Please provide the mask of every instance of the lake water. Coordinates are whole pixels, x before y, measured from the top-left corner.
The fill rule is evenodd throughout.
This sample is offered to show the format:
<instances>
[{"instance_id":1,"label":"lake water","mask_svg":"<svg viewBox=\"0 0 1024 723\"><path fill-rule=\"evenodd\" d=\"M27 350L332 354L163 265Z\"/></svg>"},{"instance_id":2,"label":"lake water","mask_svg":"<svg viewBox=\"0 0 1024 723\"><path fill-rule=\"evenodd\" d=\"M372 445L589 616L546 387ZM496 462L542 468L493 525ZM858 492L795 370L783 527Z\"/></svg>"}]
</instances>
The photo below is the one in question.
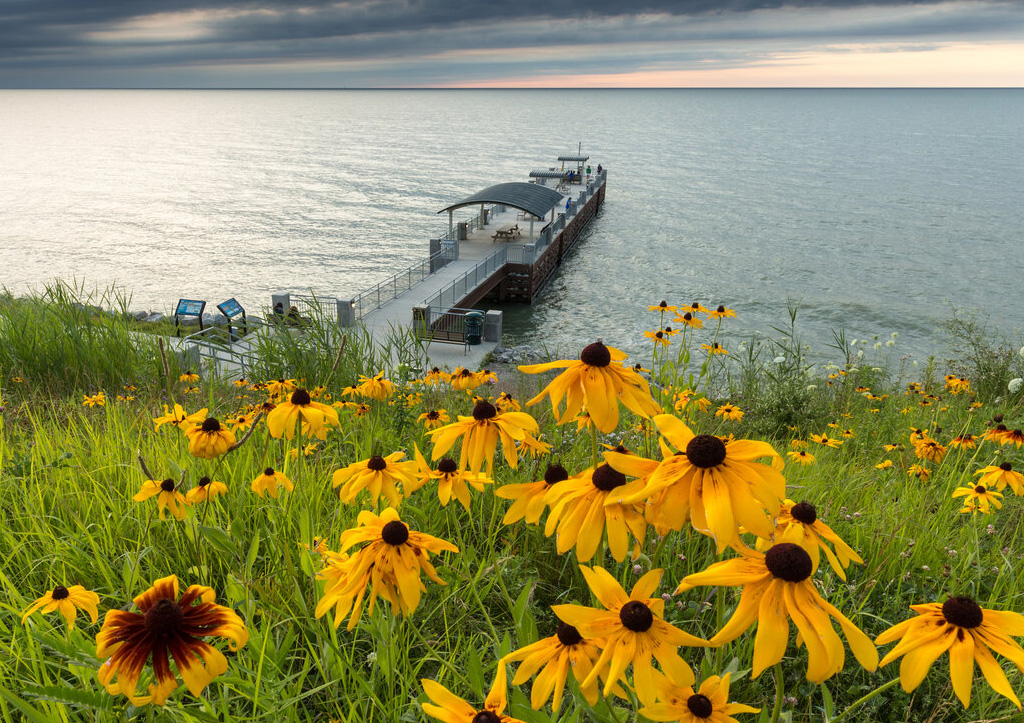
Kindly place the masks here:
<instances>
[{"instance_id":1,"label":"lake water","mask_svg":"<svg viewBox=\"0 0 1024 723\"><path fill-rule=\"evenodd\" d=\"M642 333L657 321L645 306L659 302L725 304L740 314L728 327L727 347L750 333L786 323L787 299L800 301L799 323L807 341L819 349L842 327L852 339L900 332L899 352L943 354L942 322L956 309L981 311L1009 335L1024 325L1017 293L1024 268L1021 239L1024 216L1024 90L177 91L0 91L0 283L18 292L60 277L99 287L116 284L133 294L133 308L167 311L179 297L208 299L212 305L233 295L250 308L267 305L272 291L314 291L325 296L349 296L426 255L428 238L448 228L440 209L488 185L518 179L578 147L609 169L606 204L576 252L532 307L506 307L506 343L527 343L569 352L596 338L632 350L648 350Z\"/></svg>"}]
</instances>

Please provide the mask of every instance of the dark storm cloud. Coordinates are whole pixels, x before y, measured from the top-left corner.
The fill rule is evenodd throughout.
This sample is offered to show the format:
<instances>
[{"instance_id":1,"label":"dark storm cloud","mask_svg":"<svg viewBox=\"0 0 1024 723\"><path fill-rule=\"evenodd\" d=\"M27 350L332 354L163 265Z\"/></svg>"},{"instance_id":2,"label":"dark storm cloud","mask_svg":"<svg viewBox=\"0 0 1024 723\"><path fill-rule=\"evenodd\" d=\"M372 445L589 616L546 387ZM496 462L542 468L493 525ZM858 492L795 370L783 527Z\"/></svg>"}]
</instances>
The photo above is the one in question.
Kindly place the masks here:
<instances>
[{"instance_id":1,"label":"dark storm cloud","mask_svg":"<svg viewBox=\"0 0 1024 723\"><path fill-rule=\"evenodd\" d=\"M315 60L403 59L450 49L559 48L588 43L615 48L625 44L650 44L650 59L664 54L655 44L721 40L743 41L754 40L846 42L891 38L982 37L1017 32L1024 28L1024 10L1019 2L999 0L873 0L639 0L631 3L620 0L527 0L492 2L469 0L383 0L282 2L273 0L185 2L169 0L116 0L104 3L81 0L0 0L0 86L59 84L63 68L71 79L90 69L100 71L183 68L186 73L227 63L265 65L276 61ZM852 11L830 24L800 23L801 14ZM632 64L628 57L611 62L596 56L589 61L597 71ZM787 13L786 24L760 22L774 11ZM566 64L582 67L583 60L569 59ZM86 82L105 83L99 74Z\"/></svg>"}]
</instances>

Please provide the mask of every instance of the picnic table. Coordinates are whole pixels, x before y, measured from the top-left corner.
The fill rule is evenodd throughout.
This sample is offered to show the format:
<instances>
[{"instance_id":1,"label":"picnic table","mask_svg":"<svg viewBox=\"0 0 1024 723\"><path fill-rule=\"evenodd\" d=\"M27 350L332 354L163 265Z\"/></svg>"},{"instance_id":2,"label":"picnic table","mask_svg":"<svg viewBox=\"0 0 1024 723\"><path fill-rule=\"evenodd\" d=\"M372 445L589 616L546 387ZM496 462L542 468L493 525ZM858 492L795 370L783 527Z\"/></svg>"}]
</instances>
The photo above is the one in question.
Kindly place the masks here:
<instances>
[{"instance_id":1,"label":"picnic table","mask_svg":"<svg viewBox=\"0 0 1024 723\"><path fill-rule=\"evenodd\" d=\"M521 232L517 224L505 224L492 235L492 241L496 242L500 240L508 241L520 237Z\"/></svg>"}]
</instances>

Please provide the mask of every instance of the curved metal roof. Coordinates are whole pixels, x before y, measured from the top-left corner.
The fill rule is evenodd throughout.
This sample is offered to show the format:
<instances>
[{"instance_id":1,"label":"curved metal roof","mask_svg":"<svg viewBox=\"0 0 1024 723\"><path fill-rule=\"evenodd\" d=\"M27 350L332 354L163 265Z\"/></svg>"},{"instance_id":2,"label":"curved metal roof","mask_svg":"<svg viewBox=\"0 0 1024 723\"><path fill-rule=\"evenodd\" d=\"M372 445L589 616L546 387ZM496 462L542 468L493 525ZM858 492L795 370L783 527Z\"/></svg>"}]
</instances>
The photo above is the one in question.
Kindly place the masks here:
<instances>
[{"instance_id":1,"label":"curved metal roof","mask_svg":"<svg viewBox=\"0 0 1024 723\"><path fill-rule=\"evenodd\" d=\"M495 185L484 189L456 203L441 209L439 213L474 204L489 203L510 206L542 218L554 207L561 204L563 196L558 192L542 185L522 182L510 182Z\"/></svg>"}]
</instances>

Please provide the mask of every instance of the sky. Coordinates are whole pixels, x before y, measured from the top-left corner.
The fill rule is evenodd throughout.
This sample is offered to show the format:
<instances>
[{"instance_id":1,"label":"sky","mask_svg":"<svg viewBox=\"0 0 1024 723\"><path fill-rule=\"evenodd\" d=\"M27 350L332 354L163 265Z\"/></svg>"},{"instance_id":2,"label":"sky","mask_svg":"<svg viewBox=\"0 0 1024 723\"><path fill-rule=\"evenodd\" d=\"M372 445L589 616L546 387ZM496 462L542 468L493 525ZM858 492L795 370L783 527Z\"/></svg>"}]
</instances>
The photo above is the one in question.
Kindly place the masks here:
<instances>
[{"instance_id":1,"label":"sky","mask_svg":"<svg viewBox=\"0 0 1024 723\"><path fill-rule=\"evenodd\" d=\"M156 87L353 88L388 87L992 87L1024 87L1024 0L595 0L299 0L0 0L0 88Z\"/></svg>"}]
</instances>

